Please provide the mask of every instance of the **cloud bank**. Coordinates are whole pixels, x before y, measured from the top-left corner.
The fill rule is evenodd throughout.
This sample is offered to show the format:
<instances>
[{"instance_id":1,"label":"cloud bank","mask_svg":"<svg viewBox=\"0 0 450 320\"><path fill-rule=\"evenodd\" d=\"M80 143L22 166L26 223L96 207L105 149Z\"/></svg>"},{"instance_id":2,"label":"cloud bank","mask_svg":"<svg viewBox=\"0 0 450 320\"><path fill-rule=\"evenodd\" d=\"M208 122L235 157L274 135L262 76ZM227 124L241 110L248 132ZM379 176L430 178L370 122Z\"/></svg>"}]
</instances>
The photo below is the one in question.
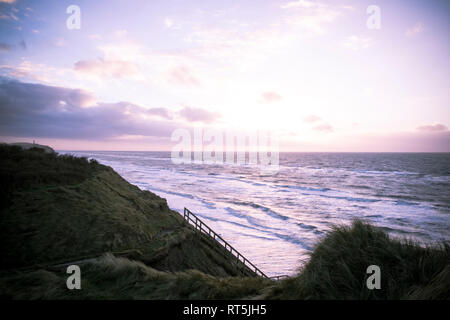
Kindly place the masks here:
<instances>
[{"instance_id":1,"label":"cloud bank","mask_svg":"<svg viewBox=\"0 0 450 320\"><path fill-rule=\"evenodd\" d=\"M170 136L175 129L181 128L192 129L193 123L200 123L211 126L216 125L221 117L219 113L195 107L185 106L176 112L163 107L149 108L123 101L114 103L97 102L94 95L83 90L37 84L27 83L0 77L0 135L3 140L16 140L21 138L40 139L41 143L45 139L60 140L59 148L82 149L87 145L96 150L141 150L160 144L166 150L170 149ZM319 116L309 115L302 120L312 125L311 129L324 134L324 139L312 145L302 145L297 142L286 147L285 151L384 151L403 152L407 151L442 152L450 152L450 132L445 124L425 124L409 132L395 132L383 134L363 134L343 136L331 125L323 121Z\"/></svg>"},{"instance_id":2,"label":"cloud bank","mask_svg":"<svg viewBox=\"0 0 450 320\"><path fill-rule=\"evenodd\" d=\"M106 103L98 103L92 106L92 102L96 99L90 94L82 90L19 82L6 79L0 79L0 136L55 138L64 139L78 139L99 140L132 135L159 137L168 137L177 126L177 122L169 121L170 116L168 111L163 108L148 109L128 102Z\"/></svg>"}]
</instances>

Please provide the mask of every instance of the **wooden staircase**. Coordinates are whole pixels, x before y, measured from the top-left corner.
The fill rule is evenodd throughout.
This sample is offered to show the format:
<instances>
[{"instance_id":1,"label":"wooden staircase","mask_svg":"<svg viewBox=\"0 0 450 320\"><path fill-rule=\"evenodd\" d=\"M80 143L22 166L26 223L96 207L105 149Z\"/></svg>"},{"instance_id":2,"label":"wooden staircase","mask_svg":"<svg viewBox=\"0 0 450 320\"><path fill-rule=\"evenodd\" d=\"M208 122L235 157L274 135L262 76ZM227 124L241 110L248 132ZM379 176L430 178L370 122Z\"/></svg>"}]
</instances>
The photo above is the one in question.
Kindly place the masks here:
<instances>
[{"instance_id":1,"label":"wooden staircase","mask_svg":"<svg viewBox=\"0 0 450 320\"><path fill-rule=\"evenodd\" d=\"M247 275L245 270L249 270L253 276L261 276L265 278L269 278L268 276L257 267L238 251L219 235L188 209L184 208L183 216L186 222L205 235L208 236L217 242L229 253L236 259L236 262L242 266L241 270L244 275ZM283 275L282 276L270 277L271 279L278 280L287 276Z\"/></svg>"}]
</instances>

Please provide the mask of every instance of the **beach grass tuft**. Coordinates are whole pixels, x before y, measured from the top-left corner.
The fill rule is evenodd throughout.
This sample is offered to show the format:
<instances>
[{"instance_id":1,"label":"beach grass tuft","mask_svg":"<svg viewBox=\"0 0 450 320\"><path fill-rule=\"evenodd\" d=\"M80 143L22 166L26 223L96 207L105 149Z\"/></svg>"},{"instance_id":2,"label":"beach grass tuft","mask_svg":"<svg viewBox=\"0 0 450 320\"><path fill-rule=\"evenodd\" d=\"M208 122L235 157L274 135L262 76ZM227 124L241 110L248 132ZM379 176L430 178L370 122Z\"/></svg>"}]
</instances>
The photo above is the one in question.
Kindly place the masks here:
<instances>
[{"instance_id":1,"label":"beach grass tuft","mask_svg":"<svg viewBox=\"0 0 450 320\"><path fill-rule=\"evenodd\" d=\"M274 287L267 298L280 299L410 299L444 299L450 297L450 246L444 242L431 245L423 245L408 239L393 239L386 232L367 223L357 220L350 226L335 226L331 232L318 244L312 253L309 262L300 270L297 276L281 281L278 286ZM366 272L369 265L376 265L380 267L381 275L381 289L368 290L366 283L367 279L371 274Z\"/></svg>"}]
</instances>

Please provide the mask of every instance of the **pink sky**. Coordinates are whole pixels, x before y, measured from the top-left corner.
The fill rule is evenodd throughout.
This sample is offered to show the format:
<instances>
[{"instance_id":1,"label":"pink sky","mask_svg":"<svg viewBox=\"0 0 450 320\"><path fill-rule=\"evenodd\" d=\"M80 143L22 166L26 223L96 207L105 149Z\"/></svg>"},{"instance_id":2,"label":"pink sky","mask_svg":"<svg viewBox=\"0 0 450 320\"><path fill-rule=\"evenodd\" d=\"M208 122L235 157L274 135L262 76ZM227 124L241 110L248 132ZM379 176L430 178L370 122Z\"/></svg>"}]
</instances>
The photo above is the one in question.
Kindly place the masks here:
<instances>
[{"instance_id":1,"label":"pink sky","mask_svg":"<svg viewBox=\"0 0 450 320\"><path fill-rule=\"evenodd\" d=\"M82 15L80 30L68 30L66 9L71 3L42 1L38 7L34 1L0 1L0 141L36 141L64 150L170 150L174 143L170 141L171 132L179 128L205 127L220 130L245 130L249 132L268 130L279 138L282 151L450 151L449 72L449 3L444 1L378 1L381 29L368 29L366 22L370 15L366 11L371 3L364 1L321 1L305 0L283 1L230 1L225 3L183 2L113 1L103 2L78 1Z\"/></svg>"}]
</instances>

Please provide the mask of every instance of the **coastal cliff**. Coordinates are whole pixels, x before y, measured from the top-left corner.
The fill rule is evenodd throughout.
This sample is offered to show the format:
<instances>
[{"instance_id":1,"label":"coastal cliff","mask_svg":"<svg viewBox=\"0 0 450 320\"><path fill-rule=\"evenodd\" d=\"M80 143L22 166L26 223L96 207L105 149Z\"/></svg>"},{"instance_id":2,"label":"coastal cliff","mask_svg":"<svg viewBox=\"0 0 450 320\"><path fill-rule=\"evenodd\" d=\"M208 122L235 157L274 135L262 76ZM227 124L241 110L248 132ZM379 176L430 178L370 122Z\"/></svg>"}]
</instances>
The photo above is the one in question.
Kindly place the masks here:
<instances>
[{"instance_id":1,"label":"coastal cliff","mask_svg":"<svg viewBox=\"0 0 450 320\"><path fill-rule=\"evenodd\" d=\"M243 273L221 246L185 223L181 215L168 207L165 199L130 184L112 169L93 160L47 152L39 148L23 149L17 146L0 145L0 248L2 256L0 264L0 298L12 299L410 299L445 299L450 297L450 247L445 243L426 246L409 241L392 239L384 232L366 223L355 221L352 226L336 227L318 243L309 261L296 275L284 280L276 281ZM70 263L81 265L82 275L82 290L68 290L66 286L67 274L65 268ZM382 273L381 290L366 290L367 267L374 264L380 266Z\"/></svg>"},{"instance_id":2,"label":"coastal cliff","mask_svg":"<svg viewBox=\"0 0 450 320\"><path fill-rule=\"evenodd\" d=\"M3 255L0 265L0 269L31 269L41 266L49 266L64 262L81 260L100 256L108 252L142 261L147 265L162 271L180 271L194 269L215 276L231 276L240 274L235 265L231 262L217 243L199 235L197 231L185 224L180 214L169 209L165 200L148 191L143 191L127 182L112 169L96 162L67 155L60 156L37 149L23 150L13 146L1 146L0 151L0 175L2 182L2 196L0 232L1 248Z\"/></svg>"}]
</instances>

